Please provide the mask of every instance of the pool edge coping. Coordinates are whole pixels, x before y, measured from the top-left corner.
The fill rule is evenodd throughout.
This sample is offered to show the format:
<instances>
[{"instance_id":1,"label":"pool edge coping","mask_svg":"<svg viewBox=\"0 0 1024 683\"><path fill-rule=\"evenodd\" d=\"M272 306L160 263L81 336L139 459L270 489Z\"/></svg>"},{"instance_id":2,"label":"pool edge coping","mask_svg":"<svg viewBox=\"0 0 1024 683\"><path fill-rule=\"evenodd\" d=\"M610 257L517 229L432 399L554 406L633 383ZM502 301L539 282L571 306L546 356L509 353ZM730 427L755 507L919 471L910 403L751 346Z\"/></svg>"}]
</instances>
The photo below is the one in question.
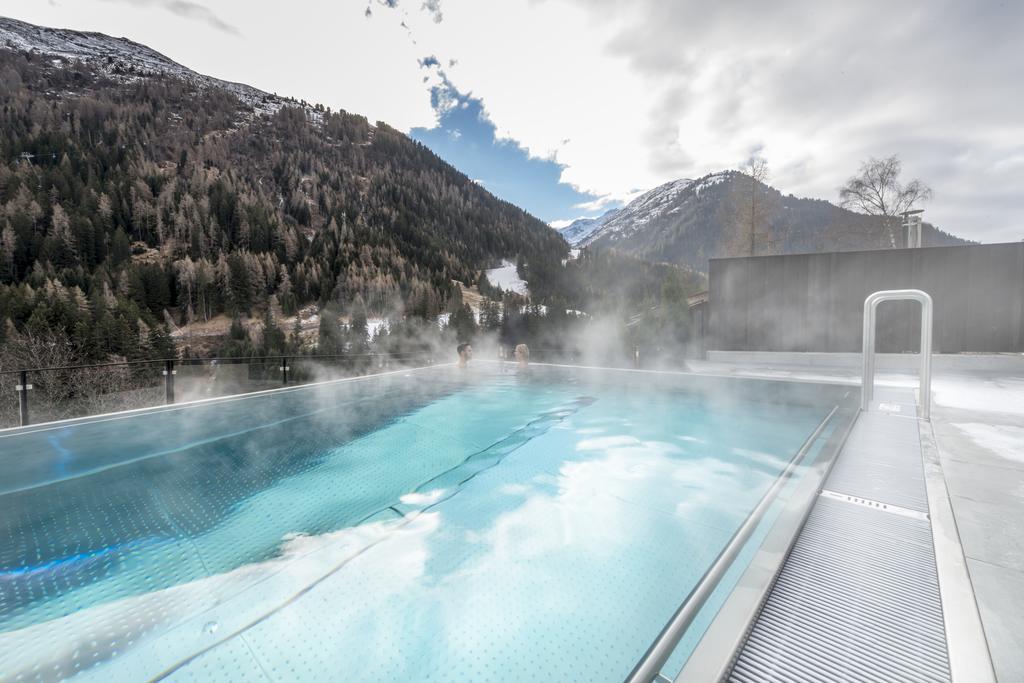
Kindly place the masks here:
<instances>
[{"instance_id":1,"label":"pool edge coping","mask_svg":"<svg viewBox=\"0 0 1024 683\"><path fill-rule=\"evenodd\" d=\"M536 362L530 361L529 366L551 367L567 369L609 371L643 374L701 378L727 379L740 381L749 380L768 382L775 382L843 387L860 386L860 382L841 378L831 379L817 379L724 373L695 371L662 370L567 364ZM514 361L509 361L497 359L480 359L476 362L515 365Z\"/></svg>"},{"instance_id":2,"label":"pool edge coping","mask_svg":"<svg viewBox=\"0 0 1024 683\"><path fill-rule=\"evenodd\" d=\"M918 426L933 548L935 557L951 679L955 683L996 683L997 680L991 655L950 498L937 441L931 421L918 420Z\"/></svg>"}]
</instances>

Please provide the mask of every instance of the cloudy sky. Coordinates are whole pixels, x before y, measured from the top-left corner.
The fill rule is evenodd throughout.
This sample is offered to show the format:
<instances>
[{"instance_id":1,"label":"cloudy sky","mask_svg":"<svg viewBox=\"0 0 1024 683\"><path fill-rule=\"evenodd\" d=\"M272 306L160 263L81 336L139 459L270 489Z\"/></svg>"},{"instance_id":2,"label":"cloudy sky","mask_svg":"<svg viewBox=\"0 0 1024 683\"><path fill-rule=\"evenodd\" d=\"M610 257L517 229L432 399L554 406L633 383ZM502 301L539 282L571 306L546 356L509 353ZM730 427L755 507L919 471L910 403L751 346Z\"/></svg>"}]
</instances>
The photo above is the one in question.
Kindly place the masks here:
<instances>
[{"instance_id":1,"label":"cloudy sky","mask_svg":"<svg viewBox=\"0 0 1024 683\"><path fill-rule=\"evenodd\" d=\"M362 114L408 131L493 192L552 222L595 214L659 183L737 166L753 152L764 156L771 166L771 183L784 192L835 200L838 188L868 156L900 155L906 178L919 177L935 189L925 217L947 231L986 242L1024 239L1024 3L982 0L830 3L812 1L514 0L315 0L259 3L239 0L0 0L0 14L46 25L105 32L143 42L197 71Z\"/></svg>"}]
</instances>

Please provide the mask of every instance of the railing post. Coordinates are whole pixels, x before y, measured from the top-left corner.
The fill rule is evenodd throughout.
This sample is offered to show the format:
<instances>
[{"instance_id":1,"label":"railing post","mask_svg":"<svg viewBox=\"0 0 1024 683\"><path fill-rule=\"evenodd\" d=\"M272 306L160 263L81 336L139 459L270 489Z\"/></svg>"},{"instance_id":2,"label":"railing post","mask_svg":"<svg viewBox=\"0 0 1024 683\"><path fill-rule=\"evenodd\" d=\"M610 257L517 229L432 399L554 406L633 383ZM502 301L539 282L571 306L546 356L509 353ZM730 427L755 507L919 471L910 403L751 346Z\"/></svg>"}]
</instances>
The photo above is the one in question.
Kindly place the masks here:
<instances>
[{"instance_id":1,"label":"railing post","mask_svg":"<svg viewBox=\"0 0 1024 683\"><path fill-rule=\"evenodd\" d=\"M19 397L20 426L25 426L29 425L29 414L28 391L32 389L32 385L28 383L28 371L22 369L19 374L19 383L16 387Z\"/></svg>"},{"instance_id":2,"label":"railing post","mask_svg":"<svg viewBox=\"0 0 1024 683\"><path fill-rule=\"evenodd\" d=\"M165 388L165 404L173 404L175 400L174 389L174 376L176 373L174 360L169 359L165 361L165 367L163 371Z\"/></svg>"},{"instance_id":3,"label":"railing post","mask_svg":"<svg viewBox=\"0 0 1024 683\"><path fill-rule=\"evenodd\" d=\"M861 407L864 411L868 410L873 396L873 385L875 370L874 364L875 358L875 333L876 295L874 294L867 298L864 305L862 329L862 394Z\"/></svg>"},{"instance_id":4,"label":"railing post","mask_svg":"<svg viewBox=\"0 0 1024 683\"><path fill-rule=\"evenodd\" d=\"M922 418L926 421L930 421L931 389L931 370L933 334L933 303L931 297L925 293L921 301L922 310L921 323L921 338L920 343L921 365L919 381L919 391L922 408Z\"/></svg>"},{"instance_id":5,"label":"railing post","mask_svg":"<svg viewBox=\"0 0 1024 683\"><path fill-rule=\"evenodd\" d=\"M288 375L289 367L288 363L289 359L287 357L283 357L281 363L280 370L282 374L282 384L287 386L288 380Z\"/></svg>"}]
</instances>

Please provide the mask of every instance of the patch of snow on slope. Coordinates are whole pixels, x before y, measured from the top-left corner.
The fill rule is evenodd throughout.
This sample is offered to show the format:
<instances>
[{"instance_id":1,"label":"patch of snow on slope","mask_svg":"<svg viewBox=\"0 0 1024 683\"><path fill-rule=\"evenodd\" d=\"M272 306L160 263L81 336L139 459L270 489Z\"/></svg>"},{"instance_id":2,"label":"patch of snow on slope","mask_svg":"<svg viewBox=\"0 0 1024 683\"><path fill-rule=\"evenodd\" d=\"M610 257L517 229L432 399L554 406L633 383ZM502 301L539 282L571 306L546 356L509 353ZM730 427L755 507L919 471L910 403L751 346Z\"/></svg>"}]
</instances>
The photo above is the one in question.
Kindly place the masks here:
<instances>
[{"instance_id":1,"label":"patch of snow on slope","mask_svg":"<svg viewBox=\"0 0 1024 683\"><path fill-rule=\"evenodd\" d=\"M701 194L709 188L729 180L735 171L726 171L711 174L695 180L683 179L668 182L641 195L621 209L599 229L593 231L578 241L579 246L586 246L604 237L610 237L613 241L625 238L640 231L659 218L681 213L689 200L699 198Z\"/></svg>"},{"instance_id":2,"label":"patch of snow on slope","mask_svg":"<svg viewBox=\"0 0 1024 683\"><path fill-rule=\"evenodd\" d=\"M680 196L694 181L686 178L666 183L643 194L621 209L599 229L592 232L578 242L584 247L605 235L622 235L634 232L645 225L654 218L667 212Z\"/></svg>"},{"instance_id":3,"label":"patch of snow on slope","mask_svg":"<svg viewBox=\"0 0 1024 683\"><path fill-rule=\"evenodd\" d=\"M693 184L692 189L695 196L699 196L701 192L726 180L729 176L729 172L722 172L720 173L712 174L702 179L698 182Z\"/></svg>"},{"instance_id":4,"label":"patch of snow on slope","mask_svg":"<svg viewBox=\"0 0 1024 683\"><path fill-rule=\"evenodd\" d=\"M670 204L688 187L694 182L690 179L672 181L656 188L642 195L628 205L622 213L623 217L629 215L633 223L640 224L648 222L652 216L659 213Z\"/></svg>"},{"instance_id":5,"label":"patch of snow on slope","mask_svg":"<svg viewBox=\"0 0 1024 683\"><path fill-rule=\"evenodd\" d=\"M367 321L367 328L368 340L372 341L377 334L382 330L386 333L389 328L387 319L381 318L369 318Z\"/></svg>"},{"instance_id":6,"label":"patch of snow on slope","mask_svg":"<svg viewBox=\"0 0 1024 683\"><path fill-rule=\"evenodd\" d=\"M520 278L516 268L516 264L506 259L502 261L502 265L497 268L489 269L485 271L487 279L494 286L505 290L528 296L529 294L527 282Z\"/></svg>"},{"instance_id":7,"label":"patch of snow on slope","mask_svg":"<svg viewBox=\"0 0 1024 683\"><path fill-rule=\"evenodd\" d=\"M575 246L586 239L592 234L601 229L606 223L614 218L620 211L620 209L613 209L598 217L594 218L580 218L562 227L556 227L554 223L552 225L569 244Z\"/></svg>"}]
</instances>

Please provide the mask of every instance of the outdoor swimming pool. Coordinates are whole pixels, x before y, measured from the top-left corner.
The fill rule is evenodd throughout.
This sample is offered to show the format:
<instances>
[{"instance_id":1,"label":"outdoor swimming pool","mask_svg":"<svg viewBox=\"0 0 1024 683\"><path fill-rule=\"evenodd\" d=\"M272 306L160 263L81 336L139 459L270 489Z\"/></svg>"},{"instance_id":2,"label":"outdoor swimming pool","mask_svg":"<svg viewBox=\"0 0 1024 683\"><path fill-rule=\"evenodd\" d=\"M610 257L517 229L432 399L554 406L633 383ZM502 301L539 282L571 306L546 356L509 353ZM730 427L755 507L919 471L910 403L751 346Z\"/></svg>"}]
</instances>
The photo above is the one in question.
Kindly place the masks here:
<instances>
[{"instance_id":1,"label":"outdoor swimming pool","mask_svg":"<svg viewBox=\"0 0 1024 683\"><path fill-rule=\"evenodd\" d=\"M447 366L285 390L195 405L8 431L0 436L0 674L3 680L345 680L623 680L787 463L837 402L842 390L834 386L540 367L521 375L482 364L466 372ZM679 666L701 634L696 623L674 659Z\"/></svg>"}]
</instances>

